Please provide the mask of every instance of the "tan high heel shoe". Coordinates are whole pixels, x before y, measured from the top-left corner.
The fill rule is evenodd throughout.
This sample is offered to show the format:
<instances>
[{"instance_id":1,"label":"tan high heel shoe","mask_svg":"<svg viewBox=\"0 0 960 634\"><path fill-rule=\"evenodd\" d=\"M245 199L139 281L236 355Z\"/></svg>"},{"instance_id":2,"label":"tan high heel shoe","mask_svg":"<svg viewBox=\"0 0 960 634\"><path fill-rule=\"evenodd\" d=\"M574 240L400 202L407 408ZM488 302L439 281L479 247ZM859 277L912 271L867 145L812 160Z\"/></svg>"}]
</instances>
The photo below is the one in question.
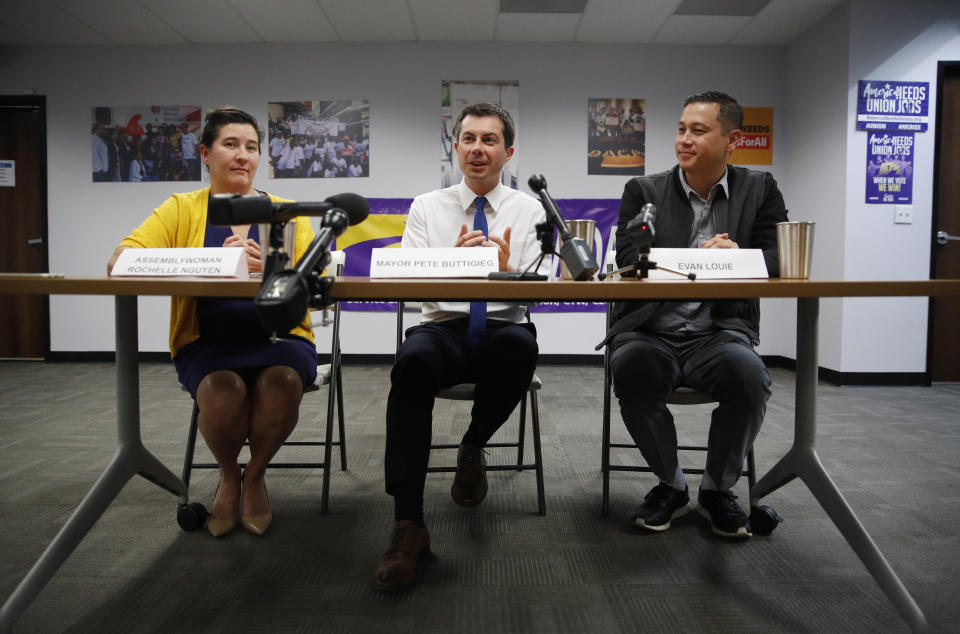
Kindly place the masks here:
<instances>
[{"instance_id":1,"label":"tan high heel shoe","mask_svg":"<svg viewBox=\"0 0 960 634\"><path fill-rule=\"evenodd\" d=\"M241 514L240 523L246 530L256 535L261 536L267 531L273 520L272 511L269 511L263 515L250 516ZM240 480L243 481L243 475ZM265 492L266 489L264 484Z\"/></svg>"},{"instance_id":2,"label":"tan high heel shoe","mask_svg":"<svg viewBox=\"0 0 960 634\"><path fill-rule=\"evenodd\" d=\"M233 531L237 527L239 511L232 517L228 518L215 516L211 513L207 521L207 528L213 537L218 538L223 536ZM219 489L219 482L213 499L216 500L216 496Z\"/></svg>"}]
</instances>

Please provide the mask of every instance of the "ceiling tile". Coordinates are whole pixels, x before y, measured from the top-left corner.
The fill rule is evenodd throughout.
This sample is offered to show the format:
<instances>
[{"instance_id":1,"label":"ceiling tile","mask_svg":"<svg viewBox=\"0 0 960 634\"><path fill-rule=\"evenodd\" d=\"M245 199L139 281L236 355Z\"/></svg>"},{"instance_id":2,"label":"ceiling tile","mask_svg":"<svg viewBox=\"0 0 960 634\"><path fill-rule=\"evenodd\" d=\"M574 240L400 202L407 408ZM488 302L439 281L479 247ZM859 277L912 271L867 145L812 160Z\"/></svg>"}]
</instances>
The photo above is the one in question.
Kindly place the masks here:
<instances>
[{"instance_id":1,"label":"ceiling tile","mask_svg":"<svg viewBox=\"0 0 960 634\"><path fill-rule=\"evenodd\" d=\"M229 0L231 5L240 13L248 24L267 42L308 42L335 41L340 39L321 8L314 0L271 0L267 3L263 0Z\"/></svg>"},{"instance_id":2,"label":"ceiling tile","mask_svg":"<svg viewBox=\"0 0 960 634\"><path fill-rule=\"evenodd\" d=\"M544 42L568 42L572 40L581 16L574 14L499 14L497 19L495 39L499 41Z\"/></svg>"},{"instance_id":3,"label":"ceiling tile","mask_svg":"<svg viewBox=\"0 0 960 634\"><path fill-rule=\"evenodd\" d=\"M30 46L38 44L37 40L11 28L5 25L1 18L0 20L0 46Z\"/></svg>"},{"instance_id":4,"label":"ceiling tile","mask_svg":"<svg viewBox=\"0 0 960 634\"><path fill-rule=\"evenodd\" d=\"M586 42L650 42L663 24L673 13L680 0L593 0L587 4L582 20L576 33L576 40Z\"/></svg>"},{"instance_id":5,"label":"ceiling tile","mask_svg":"<svg viewBox=\"0 0 960 634\"><path fill-rule=\"evenodd\" d=\"M348 3L341 0L319 0L328 18L341 38L346 41L411 41L417 38L406 2L398 0L352 0Z\"/></svg>"},{"instance_id":6,"label":"ceiling tile","mask_svg":"<svg viewBox=\"0 0 960 634\"><path fill-rule=\"evenodd\" d=\"M728 43L742 45L781 45L791 42L843 3L843 0L808 0L802 3L791 0L772 0L745 28Z\"/></svg>"},{"instance_id":7,"label":"ceiling tile","mask_svg":"<svg viewBox=\"0 0 960 634\"><path fill-rule=\"evenodd\" d=\"M32 0L21 2L4 2L2 20L14 30L42 45L75 45L110 44L109 40L86 25L77 21L73 16L46 0Z\"/></svg>"},{"instance_id":8,"label":"ceiling tile","mask_svg":"<svg viewBox=\"0 0 960 634\"><path fill-rule=\"evenodd\" d=\"M680 16L674 15L667 19L663 26L653 39L654 43L671 44L700 45L713 45L726 43L738 33L750 22L752 18L743 16Z\"/></svg>"},{"instance_id":9,"label":"ceiling tile","mask_svg":"<svg viewBox=\"0 0 960 634\"><path fill-rule=\"evenodd\" d=\"M141 4L137 2L118 2L114 0L85 0L81 3L68 0L56 0L56 4L79 21L88 25L108 39L110 43L124 45L179 44L187 43L185 39Z\"/></svg>"},{"instance_id":10,"label":"ceiling tile","mask_svg":"<svg viewBox=\"0 0 960 634\"><path fill-rule=\"evenodd\" d=\"M675 13L679 15L712 15L735 16L754 16L771 0L682 0Z\"/></svg>"},{"instance_id":11,"label":"ceiling tile","mask_svg":"<svg viewBox=\"0 0 960 634\"><path fill-rule=\"evenodd\" d=\"M682 0L588 0L583 14L498 13L500 0L0 0L0 46L213 43L236 42L424 41L609 42L649 42L683 44L787 45L846 0L770 0L755 18L672 14Z\"/></svg>"},{"instance_id":12,"label":"ceiling tile","mask_svg":"<svg viewBox=\"0 0 960 634\"><path fill-rule=\"evenodd\" d=\"M189 43L213 43L261 41L261 37L231 4L226 0L166 0L149 4L150 10L185 38Z\"/></svg>"},{"instance_id":13,"label":"ceiling tile","mask_svg":"<svg viewBox=\"0 0 960 634\"><path fill-rule=\"evenodd\" d=\"M408 0L419 38L423 41L489 41L493 40L496 23L498 0Z\"/></svg>"}]
</instances>

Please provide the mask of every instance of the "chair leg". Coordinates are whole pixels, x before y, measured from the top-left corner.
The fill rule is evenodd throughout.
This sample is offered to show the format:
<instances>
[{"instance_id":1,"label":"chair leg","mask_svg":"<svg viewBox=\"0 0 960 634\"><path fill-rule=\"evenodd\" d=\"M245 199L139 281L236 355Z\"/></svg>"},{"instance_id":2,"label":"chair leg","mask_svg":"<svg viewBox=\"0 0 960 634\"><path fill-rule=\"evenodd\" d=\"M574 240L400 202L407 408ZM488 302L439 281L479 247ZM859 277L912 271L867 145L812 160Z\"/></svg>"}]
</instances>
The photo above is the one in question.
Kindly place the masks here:
<instances>
[{"instance_id":1,"label":"chair leg","mask_svg":"<svg viewBox=\"0 0 960 634\"><path fill-rule=\"evenodd\" d=\"M530 391L531 423L533 438L535 467L538 502L538 513L542 516L546 515L543 471L543 466L540 433L539 416L537 396L536 391Z\"/></svg>"},{"instance_id":2,"label":"chair leg","mask_svg":"<svg viewBox=\"0 0 960 634\"><path fill-rule=\"evenodd\" d=\"M750 495L756 483L756 474L754 450L752 444L747 455L747 467L748 491L748 499L752 499Z\"/></svg>"},{"instance_id":3,"label":"chair leg","mask_svg":"<svg viewBox=\"0 0 960 634\"><path fill-rule=\"evenodd\" d=\"M189 485L192 470L198 426L198 418L199 410L195 401L194 401L188 434L186 449L182 474L182 480L186 488L185 494L178 499L179 506L188 503Z\"/></svg>"},{"instance_id":4,"label":"chair leg","mask_svg":"<svg viewBox=\"0 0 960 634\"><path fill-rule=\"evenodd\" d=\"M526 397L522 398L520 403L519 424L518 446L517 461L517 471L522 471L524 453L525 431L526 407ZM528 392L533 396L535 392Z\"/></svg>"},{"instance_id":5,"label":"chair leg","mask_svg":"<svg viewBox=\"0 0 960 634\"><path fill-rule=\"evenodd\" d=\"M604 359L604 386L602 420L601 457L602 483L602 515L605 517L609 515L610 458L610 438L611 396L610 391L611 387L609 361L609 352L605 350Z\"/></svg>"},{"instance_id":6,"label":"chair leg","mask_svg":"<svg viewBox=\"0 0 960 634\"><path fill-rule=\"evenodd\" d=\"M341 368L339 365L336 369L336 391L337 401L336 405L338 414L339 440L340 454L341 470L347 470L346 441L344 414L344 404L342 386L343 385Z\"/></svg>"},{"instance_id":7,"label":"chair leg","mask_svg":"<svg viewBox=\"0 0 960 634\"><path fill-rule=\"evenodd\" d=\"M328 509L328 499L330 476L332 454L333 432L334 409L339 382L338 372L334 369L331 370L331 383L328 390L328 397L325 434L323 471L321 501L321 514L326 514ZM331 361L336 363L336 358ZM338 367L334 364L333 368Z\"/></svg>"}]
</instances>

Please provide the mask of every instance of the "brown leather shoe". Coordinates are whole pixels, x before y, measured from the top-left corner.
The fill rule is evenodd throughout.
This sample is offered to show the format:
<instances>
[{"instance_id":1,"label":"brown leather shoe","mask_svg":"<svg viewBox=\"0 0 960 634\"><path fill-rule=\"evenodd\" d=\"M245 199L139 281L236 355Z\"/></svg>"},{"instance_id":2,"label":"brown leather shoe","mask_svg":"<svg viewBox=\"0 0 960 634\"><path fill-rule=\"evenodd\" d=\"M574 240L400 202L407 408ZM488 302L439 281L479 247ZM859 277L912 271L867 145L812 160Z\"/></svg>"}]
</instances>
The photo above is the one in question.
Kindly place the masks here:
<instances>
[{"instance_id":1,"label":"brown leather shoe","mask_svg":"<svg viewBox=\"0 0 960 634\"><path fill-rule=\"evenodd\" d=\"M410 587L415 581L418 561L422 555L429 553L429 533L425 527L421 527L411 520L400 520L395 523L390 539L390 545L379 561L375 576L375 585L379 590L388 591L403 591Z\"/></svg>"},{"instance_id":2,"label":"brown leather shoe","mask_svg":"<svg viewBox=\"0 0 960 634\"><path fill-rule=\"evenodd\" d=\"M486 463L483 449L465 444L461 444L458 451L457 464L457 469L451 491L451 495L456 504L465 507L475 507L483 501L487 493L488 487L486 476Z\"/></svg>"}]
</instances>

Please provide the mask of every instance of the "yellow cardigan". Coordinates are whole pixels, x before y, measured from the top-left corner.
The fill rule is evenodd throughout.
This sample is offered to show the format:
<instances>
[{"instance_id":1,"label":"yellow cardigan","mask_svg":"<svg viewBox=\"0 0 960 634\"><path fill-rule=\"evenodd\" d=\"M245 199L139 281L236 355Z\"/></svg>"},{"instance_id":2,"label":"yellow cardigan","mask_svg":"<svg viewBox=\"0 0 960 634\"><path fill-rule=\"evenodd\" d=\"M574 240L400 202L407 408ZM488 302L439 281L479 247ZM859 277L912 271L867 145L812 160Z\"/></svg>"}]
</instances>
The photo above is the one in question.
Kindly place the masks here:
<instances>
[{"instance_id":1,"label":"yellow cardigan","mask_svg":"<svg viewBox=\"0 0 960 634\"><path fill-rule=\"evenodd\" d=\"M152 248L203 247L206 227L209 187L194 192L173 194L150 215L144 222L121 241L119 245L139 248ZM199 337L199 325L196 314L196 299L191 297L172 296L171 300L170 345L171 357L175 357L179 350ZM307 217L296 217L294 261L298 261L308 248L314 237L312 226ZM300 325L289 332L313 340L309 310ZM286 202L281 198L270 196L274 202Z\"/></svg>"}]
</instances>

